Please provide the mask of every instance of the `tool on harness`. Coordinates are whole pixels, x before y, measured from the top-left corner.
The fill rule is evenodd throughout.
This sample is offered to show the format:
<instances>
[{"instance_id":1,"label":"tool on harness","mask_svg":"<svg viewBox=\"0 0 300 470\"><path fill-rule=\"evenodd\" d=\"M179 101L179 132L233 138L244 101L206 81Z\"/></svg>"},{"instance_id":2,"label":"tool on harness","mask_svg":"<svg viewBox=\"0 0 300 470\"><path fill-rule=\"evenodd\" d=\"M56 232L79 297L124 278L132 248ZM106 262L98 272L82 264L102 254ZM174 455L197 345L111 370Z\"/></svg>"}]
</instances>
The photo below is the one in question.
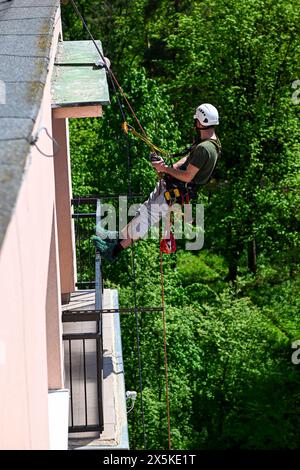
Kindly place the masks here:
<instances>
[{"instance_id":1,"label":"tool on harness","mask_svg":"<svg viewBox=\"0 0 300 470\"><path fill-rule=\"evenodd\" d=\"M176 251L177 247L175 238L172 232L170 232L170 234L169 238L163 238L160 243L160 251L163 253L170 254Z\"/></svg>"},{"instance_id":2,"label":"tool on harness","mask_svg":"<svg viewBox=\"0 0 300 470\"><path fill-rule=\"evenodd\" d=\"M167 174L165 174L163 178L166 183L165 199L168 205L172 205L176 203L182 205L189 204L191 200L195 198L197 193L195 184L191 183L185 183L178 180Z\"/></svg>"},{"instance_id":3,"label":"tool on harness","mask_svg":"<svg viewBox=\"0 0 300 470\"><path fill-rule=\"evenodd\" d=\"M178 187L176 187L165 191L164 195L167 203L170 206L177 203L178 204L182 205L187 204L190 202L190 197L188 193L185 193L181 191Z\"/></svg>"},{"instance_id":4,"label":"tool on harness","mask_svg":"<svg viewBox=\"0 0 300 470\"><path fill-rule=\"evenodd\" d=\"M164 174L163 179L167 184L167 188L164 194L165 199L168 205L172 205L178 202L181 206L185 203L189 203L190 198L188 193L181 188L178 187L177 183L175 184L178 180L176 180L169 175ZM150 152L150 158L151 162L163 162L162 158L154 152Z\"/></svg>"}]
</instances>

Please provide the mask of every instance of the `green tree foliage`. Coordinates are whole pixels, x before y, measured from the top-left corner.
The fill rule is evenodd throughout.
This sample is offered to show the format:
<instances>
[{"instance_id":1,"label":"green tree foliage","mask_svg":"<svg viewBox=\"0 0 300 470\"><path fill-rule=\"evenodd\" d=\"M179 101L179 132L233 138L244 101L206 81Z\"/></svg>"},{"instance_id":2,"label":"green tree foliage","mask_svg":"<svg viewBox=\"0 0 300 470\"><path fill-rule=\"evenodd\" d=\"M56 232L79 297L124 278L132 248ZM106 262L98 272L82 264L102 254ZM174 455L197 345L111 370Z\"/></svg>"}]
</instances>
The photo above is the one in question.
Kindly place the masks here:
<instances>
[{"instance_id":1,"label":"green tree foliage","mask_svg":"<svg viewBox=\"0 0 300 470\"><path fill-rule=\"evenodd\" d=\"M222 156L218 166L220 180L215 190L205 189L198 197L205 206L205 246L200 252L186 252L184 242L178 242L179 249L175 255L164 257L172 444L176 449L254 449L297 448L299 440L299 367L291 362L291 342L299 338L299 235L299 167L300 145L299 106L292 101L292 82L300 78L299 49L300 1L296 0L213 0L209 2L180 0L125 0L97 1L76 0L93 34L102 40L104 51L146 131L156 144L171 151L185 147L193 138L193 111L200 102L213 102L220 111L219 134L223 145ZM130 187L134 193L147 195L157 181L147 157L150 149L130 135L128 142L121 130L122 120L115 95L111 89L112 103L105 108L104 119L71 120L70 127L74 195L126 194ZM159 313L146 313L139 316L145 422L148 448L167 449L167 434L162 320ZM137 288L137 306L161 306L158 241L145 240L135 246L135 281L132 272L132 253L127 249L112 267L104 264L105 286L118 288L121 306L134 306L134 284ZM135 332L136 319L132 314L122 317L122 337L127 389L140 389ZM90 39L68 3L63 9L64 39ZM129 416L131 448L143 448L140 393L136 406ZM125 115L131 125L137 125L130 115ZM91 250L86 242L86 258ZM132 156L128 165L128 147Z\"/></svg>"},{"instance_id":2,"label":"green tree foliage","mask_svg":"<svg viewBox=\"0 0 300 470\"><path fill-rule=\"evenodd\" d=\"M112 105L106 108L103 120L96 119L72 120L71 125L71 144L74 149L73 179L76 190L81 191L99 193L99 187L102 194L128 194L129 170L131 174L132 192L148 195L156 180L148 157L150 149L130 134L128 140L121 129L122 117L115 95L112 100ZM176 150L176 143L179 139L180 133L178 129L178 125L173 116L173 107L164 87L158 87L153 80L146 79L144 69L128 71L124 86L127 90L127 95L131 102L137 103L136 109L139 117L153 142L161 147L171 147L170 151ZM126 116L129 122L139 130L131 116ZM130 154L130 168L128 168L128 150ZM114 170L113 179L111 175L112 167ZM85 162L81 166L82 158Z\"/></svg>"}]
</instances>

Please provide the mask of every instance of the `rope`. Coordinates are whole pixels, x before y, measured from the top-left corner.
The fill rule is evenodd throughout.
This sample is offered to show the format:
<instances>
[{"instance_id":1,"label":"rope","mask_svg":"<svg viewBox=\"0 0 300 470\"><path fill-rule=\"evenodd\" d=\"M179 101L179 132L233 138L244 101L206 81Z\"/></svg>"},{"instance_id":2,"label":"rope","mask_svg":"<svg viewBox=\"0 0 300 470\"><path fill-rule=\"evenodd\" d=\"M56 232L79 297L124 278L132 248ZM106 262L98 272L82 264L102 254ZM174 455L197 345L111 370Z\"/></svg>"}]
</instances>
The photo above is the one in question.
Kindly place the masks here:
<instances>
[{"instance_id":1,"label":"rope","mask_svg":"<svg viewBox=\"0 0 300 470\"><path fill-rule=\"evenodd\" d=\"M105 69L113 85L114 90L116 93L116 86L127 105L130 111L138 125L143 135L139 134L133 128L129 129L138 137L146 142L153 150L165 155L168 155L168 153L153 144L147 135L137 116L126 95L119 83L116 77L112 71L107 65L105 58L102 52L96 42L85 20L77 6L74 0L70 0L75 10L83 25L91 39L96 49L102 60ZM123 129L127 125L124 113L122 107Z\"/></svg>"},{"instance_id":2,"label":"rope","mask_svg":"<svg viewBox=\"0 0 300 470\"><path fill-rule=\"evenodd\" d=\"M144 136L139 133L131 126L125 121L124 121L122 125L122 128L125 133L128 134L128 131L132 132L133 136L134 135L146 143L152 150L165 156L170 157L169 153L155 145L147 136Z\"/></svg>"},{"instance_id":3,"label":"rope","mask_svg":"<svg viewBox=\"0 0 300 470\"><path fill-rule=\"evenodd\" d=\"M132 268L132 272L134 292L134 308L136 327L136 336L137 344L138 360L139 382L139 388L141 399L141 411L142 423L143 433L144 449L147 450L147 440L145 426L143 395L142 367L141 356L140 345L139 322L138 312L137 305L137 288L136 279L135 258L135 254L134 243L132 243L131 246Z\"/></svg>"},{"instance_id":4,"label":"rope","mask_svg":"<svg viewBox=\"0 0 300 470\"><path fill-rule=\"evenodd\" d=\"M166 317L165 312L164 289L164 282L163 259L163 254L160 250L160 269L161 279L162 301L162 318L163 324L164 346L164 358L165 372L166 394L166 408L167 416L168 438L168 449L171 450L171 438L170 415L169 393L168 378L168 367L167 352L166 329Z\"/></svg>"},{"instance_id":5,"label":"rope","mask_svg":"<svg viewBox=\"0 0 300 470\"><path fill-rule=\"evenodd\" d=\"M144 409L143 392L142 369L141 353L140 344L140 333L139 320L137 304L137 285L136 278L135 255L135 250L134 243L132 243L131 246L132 273L133 282L134 298L134 311L136 327L136 334L137 350L138 360L139 382L139 388L141 400L141 409L142 425L143 433L144 449L147 450L147 440L145 426ZM128 134L126 134L127 165L128 177L128 193L130 197L132 196L131 175L131 160L130 143Z\"/></svg>"},{"instance_id":6,"label":"rope","mask_svg":"<svg viewBox=\"0 0 300 470\"><path fill-rule=\"evenodd\" d=\"M107 73L112 79L118 88L128 107L136 121L140 129L146 137L146 133L139 120L135 113L135 112L127 98L127 97L119 83L117 79L112 71L107 65L105 58L102 52L98 46L86 22L77 6L77 5L74 0L71 0L71 2L75 10L75 11L82 22L83 25L88 33L96 48L103 62L104 68L105 68Z\"/></svg>"},{"instance_id":7,"label":"rope","mask_svg":"<svg viewBox=\"0 0 300 470\"><path fill-rule=\"evenodd\" d=\"M111 79L112 86L116 94L118 105L119 106L123 121L126 121L125 114L117 93L115 85L117 86L121 94L138 124L145 137L146 134L137 117L126 96L113 73L108 67L104 57L86 23L77 6L74 0L70 0L77 14L81 20L83 25L91 38L102 60L108 75ZM146 450L147 443L145 429L144 409L143 398L143 389L141 369L142 369L140 347L139 325L137 305L137 295L135 263L134 249L132 243L132 271L134 287L134 306L136 325L137 348L138 354L139 383L141 399L141 409L144 443L144 447ZM127 155L128 161L129 183L128 191L131 194L131 168L130 149L127 135Z\"/></svg>"},{"instance_id":8,"label":"rope","mask_svg":"<svg viewBox=\"0 0 300 470\"><path fill-rule=\"evenodd\" d=\"M120 109L123 121L123 129L126 135L127 139L128 178L128 191L130 195L132 194L131 185L131 165L130 150L128 132L129 130L148 145L155 151L163 155L170 156L167 152L154 145L148 137L145 131L135 113L124 92L113 73L108 66L103 55L78 8L74 0L70 0L73 6L84 27L88 33L96 48L102 60L108 76L110 77L113 88L116 94L118 105ZM140 346L139 321L137 303L137 288L136 279L135 258L134 243L131 244L132 264L132 270L134 294L134 306L136 326L136 333L138 357L139 383L141 398L141 411L143 432L144 444L146 450L147 444L145 426L143 396L142 369ZM164 343L164 357L166 384L166 401L168 428L168 446L170 450L171 448L170 415L169 398L168 375L167 347L166 338L166 319L165 312L164 289L164 282L163 263L162 252L160 252L160 265L162 296L162 312ZM138 133L135 129L127 124L124 111L116 90L116 85L138 125L142 133Z\"/></svg>"}]
</instances>

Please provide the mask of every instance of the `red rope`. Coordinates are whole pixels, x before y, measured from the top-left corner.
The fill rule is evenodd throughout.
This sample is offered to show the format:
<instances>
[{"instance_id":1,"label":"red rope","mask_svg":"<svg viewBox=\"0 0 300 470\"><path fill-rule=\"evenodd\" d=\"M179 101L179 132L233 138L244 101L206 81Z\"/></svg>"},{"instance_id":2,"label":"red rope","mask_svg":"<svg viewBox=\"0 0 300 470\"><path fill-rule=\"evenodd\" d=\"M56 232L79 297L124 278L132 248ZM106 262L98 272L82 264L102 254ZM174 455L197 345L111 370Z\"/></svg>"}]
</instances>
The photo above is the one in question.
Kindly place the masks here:
<instances>
[{"instance_id":1,"label":"red rope","mask_svg":"<svg viewBox=\"0 0 300 470\"><path fill-rule=\"evenodd\" d=\"M160 267L161 279L162 301L162 318L163 324L164 346L164 359L165 371L166 393L166 405L167 415L168 437L168 449L171 450L171 438L170 415L169 393L168 378L168 367L167 352L166 329L166 318L165 311L164 288L164 283L163 260L163 254L160 250Z\"/></svg>"}]
</instances>

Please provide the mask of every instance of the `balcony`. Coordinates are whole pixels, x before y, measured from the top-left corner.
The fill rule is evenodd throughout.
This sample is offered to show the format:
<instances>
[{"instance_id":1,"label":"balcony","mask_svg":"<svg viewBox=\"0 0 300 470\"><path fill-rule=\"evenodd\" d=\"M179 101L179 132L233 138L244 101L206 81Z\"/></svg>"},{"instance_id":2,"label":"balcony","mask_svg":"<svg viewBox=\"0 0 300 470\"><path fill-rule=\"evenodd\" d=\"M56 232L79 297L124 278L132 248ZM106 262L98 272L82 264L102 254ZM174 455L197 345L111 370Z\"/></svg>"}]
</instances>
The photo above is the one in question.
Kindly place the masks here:
<instances>
[{"instance_id":1,"label":"balcony","mask_svg":"<svg viewBox=\"0 0 300 470\"><path fill-rule=\"evenodd\" d=\"M78 286L95 286L95 288L80 289L71 294L70 302L62 306L64 354L65 386L70 390L69 417L69 449L115 449L128 449L128 432L124 376L117 290L109 289L102 289L101 262L99 253L94 257L95 250L90 245L90 239L94 231L95 224L100 212L100 201L96 199L84 201L72 201L77 209L74 215L75 225L78 278ZM87 254L87 249L93 256L85 256L88 262L81 264L83 253ZM92 211L90 205L96 206ZM95 278L90 278L92 272Z\"/></svg>"}]
</instances>

